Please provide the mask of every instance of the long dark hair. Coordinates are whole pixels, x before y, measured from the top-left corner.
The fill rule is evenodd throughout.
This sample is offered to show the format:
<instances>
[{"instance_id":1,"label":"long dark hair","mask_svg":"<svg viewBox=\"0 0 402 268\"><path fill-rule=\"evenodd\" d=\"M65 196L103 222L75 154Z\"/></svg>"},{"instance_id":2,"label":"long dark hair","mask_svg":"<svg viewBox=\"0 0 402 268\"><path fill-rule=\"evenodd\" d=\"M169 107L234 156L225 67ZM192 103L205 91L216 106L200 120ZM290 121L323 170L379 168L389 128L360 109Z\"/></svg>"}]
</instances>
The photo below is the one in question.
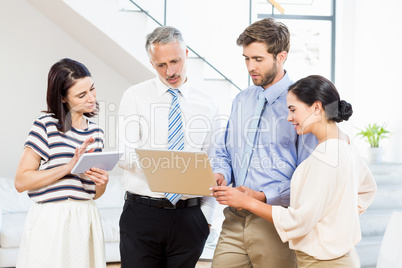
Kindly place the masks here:
<instances>
[{"instance_id":1,"label":"long dark hair","mask_svg":"<svg viewBox=\"0 0 402 268\"><path fill-rule=\"evenodd\" d=\"M340 100L340 96L337 90L332 82L325 78L321 76L317 75L312 75L301 79L289 87L288 91L293 93L301 101L310 106L314 104L315 101L320 101L326 114L328 121L341 122L349 119L353 112L352 105L344 100Z\"/></svg>"},{"instance_id":2,"label":"long dark hair","mask_svg":"<svg viewBox=\"0 0 402 268\"><path fill-rule=\"evenodd\" d=\"M47 112L52 113L54 118L58 119L58 130L63 133L68 132L71 128L71 115L67 103L63 103L62 99L67 97L68 91L76 82L79 78L91 77L89 70L81 63L65 57L53 65L50 69L48 76L47 99ZM87 117L93 117L97 114L99 105L96 102L96 109L90 113L83 113Z\"/></svg>"}]
</instances>

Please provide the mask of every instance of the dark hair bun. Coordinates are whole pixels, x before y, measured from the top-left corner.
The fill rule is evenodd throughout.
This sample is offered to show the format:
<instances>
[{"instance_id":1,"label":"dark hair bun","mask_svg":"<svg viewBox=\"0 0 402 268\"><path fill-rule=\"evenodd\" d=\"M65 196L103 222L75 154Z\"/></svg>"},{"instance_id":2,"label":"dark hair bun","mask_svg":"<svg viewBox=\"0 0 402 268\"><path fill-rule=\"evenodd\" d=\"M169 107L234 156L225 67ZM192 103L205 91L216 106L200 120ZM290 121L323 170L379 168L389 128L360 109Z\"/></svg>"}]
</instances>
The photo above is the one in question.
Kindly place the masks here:
<instances>
[{"instance_id":1,"label":"dark hair bun","mask_svg":"<svg viewBox=\"0 0 402 268\"><path fill-rule=\"evenodd\" d=\"M352 105L349 103L343 100L341 100L339 104L339 107L338 114L334 119L334 121L340 123L338 122L346 121L350 118L353 113Z\"/></svg>"}]
</instances>

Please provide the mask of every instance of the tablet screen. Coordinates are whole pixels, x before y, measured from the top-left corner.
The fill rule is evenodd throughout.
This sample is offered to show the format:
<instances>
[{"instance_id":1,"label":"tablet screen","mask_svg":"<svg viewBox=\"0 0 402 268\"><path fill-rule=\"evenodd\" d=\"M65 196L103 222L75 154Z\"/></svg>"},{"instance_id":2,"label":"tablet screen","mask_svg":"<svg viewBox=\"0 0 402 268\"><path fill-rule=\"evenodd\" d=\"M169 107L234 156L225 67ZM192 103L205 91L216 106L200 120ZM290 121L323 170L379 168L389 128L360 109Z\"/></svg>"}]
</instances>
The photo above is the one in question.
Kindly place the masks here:
<instances>
[{"instance_id":1,"label":"tablet screen","mask_svg":"<svg viewBox=\"0 0 402 268\"><path fill-rule=\"evenodd\" d=\"M87 153L83 154L71 171L72 174L76 174L83 173L93 167L99 168L108 171L112 170L115 166L123 154L123 152L113 151L111 152L99 152Z\"/></svg>"}]
</instances>

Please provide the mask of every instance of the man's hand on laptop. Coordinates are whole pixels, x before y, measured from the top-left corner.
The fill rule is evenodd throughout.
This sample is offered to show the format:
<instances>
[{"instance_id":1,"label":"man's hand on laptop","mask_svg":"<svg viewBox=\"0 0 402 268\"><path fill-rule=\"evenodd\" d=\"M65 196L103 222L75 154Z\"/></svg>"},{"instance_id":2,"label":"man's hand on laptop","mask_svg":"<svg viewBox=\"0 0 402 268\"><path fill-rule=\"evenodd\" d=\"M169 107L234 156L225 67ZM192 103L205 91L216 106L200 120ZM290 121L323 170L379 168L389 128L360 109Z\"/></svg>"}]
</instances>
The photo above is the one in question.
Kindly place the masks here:
<instances>
[{"instance_id":1,"label":"man's hand on laptop","mask_svg":"<svg viewBox=\"0 0 402 268\"><path fill-rule=\"evenodd\" d=\"M225 179L224 178L223 174L219 173L214 173L215 179L218 186L227 186L227 183Z\"/></svg>"}]
</instances>

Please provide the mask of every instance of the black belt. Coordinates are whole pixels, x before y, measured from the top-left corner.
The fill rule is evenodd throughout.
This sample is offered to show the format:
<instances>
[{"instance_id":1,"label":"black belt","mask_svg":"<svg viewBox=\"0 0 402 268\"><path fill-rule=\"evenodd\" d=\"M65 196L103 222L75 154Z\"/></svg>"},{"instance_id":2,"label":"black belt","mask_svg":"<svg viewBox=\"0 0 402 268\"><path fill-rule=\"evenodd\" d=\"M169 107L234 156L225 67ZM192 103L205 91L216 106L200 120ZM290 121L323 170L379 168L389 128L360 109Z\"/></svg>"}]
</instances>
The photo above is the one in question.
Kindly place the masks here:
<instances>
[{"instance_id":1,"label":"black belt","mask_svg":"<svg viewBox=\"0 0 402 268\"><path fill-rule=\"evenodd\" d=\"M145 196L134 194L131 193L126 191L125 196L125 200L139 204L140 204L157 207L160 208L168 209L185 208L199 205L200 203L200 198L194 198L183 200L179 200L174 206L168 199L164 198L156 198Z\"/></svg>"}]
</instances>

